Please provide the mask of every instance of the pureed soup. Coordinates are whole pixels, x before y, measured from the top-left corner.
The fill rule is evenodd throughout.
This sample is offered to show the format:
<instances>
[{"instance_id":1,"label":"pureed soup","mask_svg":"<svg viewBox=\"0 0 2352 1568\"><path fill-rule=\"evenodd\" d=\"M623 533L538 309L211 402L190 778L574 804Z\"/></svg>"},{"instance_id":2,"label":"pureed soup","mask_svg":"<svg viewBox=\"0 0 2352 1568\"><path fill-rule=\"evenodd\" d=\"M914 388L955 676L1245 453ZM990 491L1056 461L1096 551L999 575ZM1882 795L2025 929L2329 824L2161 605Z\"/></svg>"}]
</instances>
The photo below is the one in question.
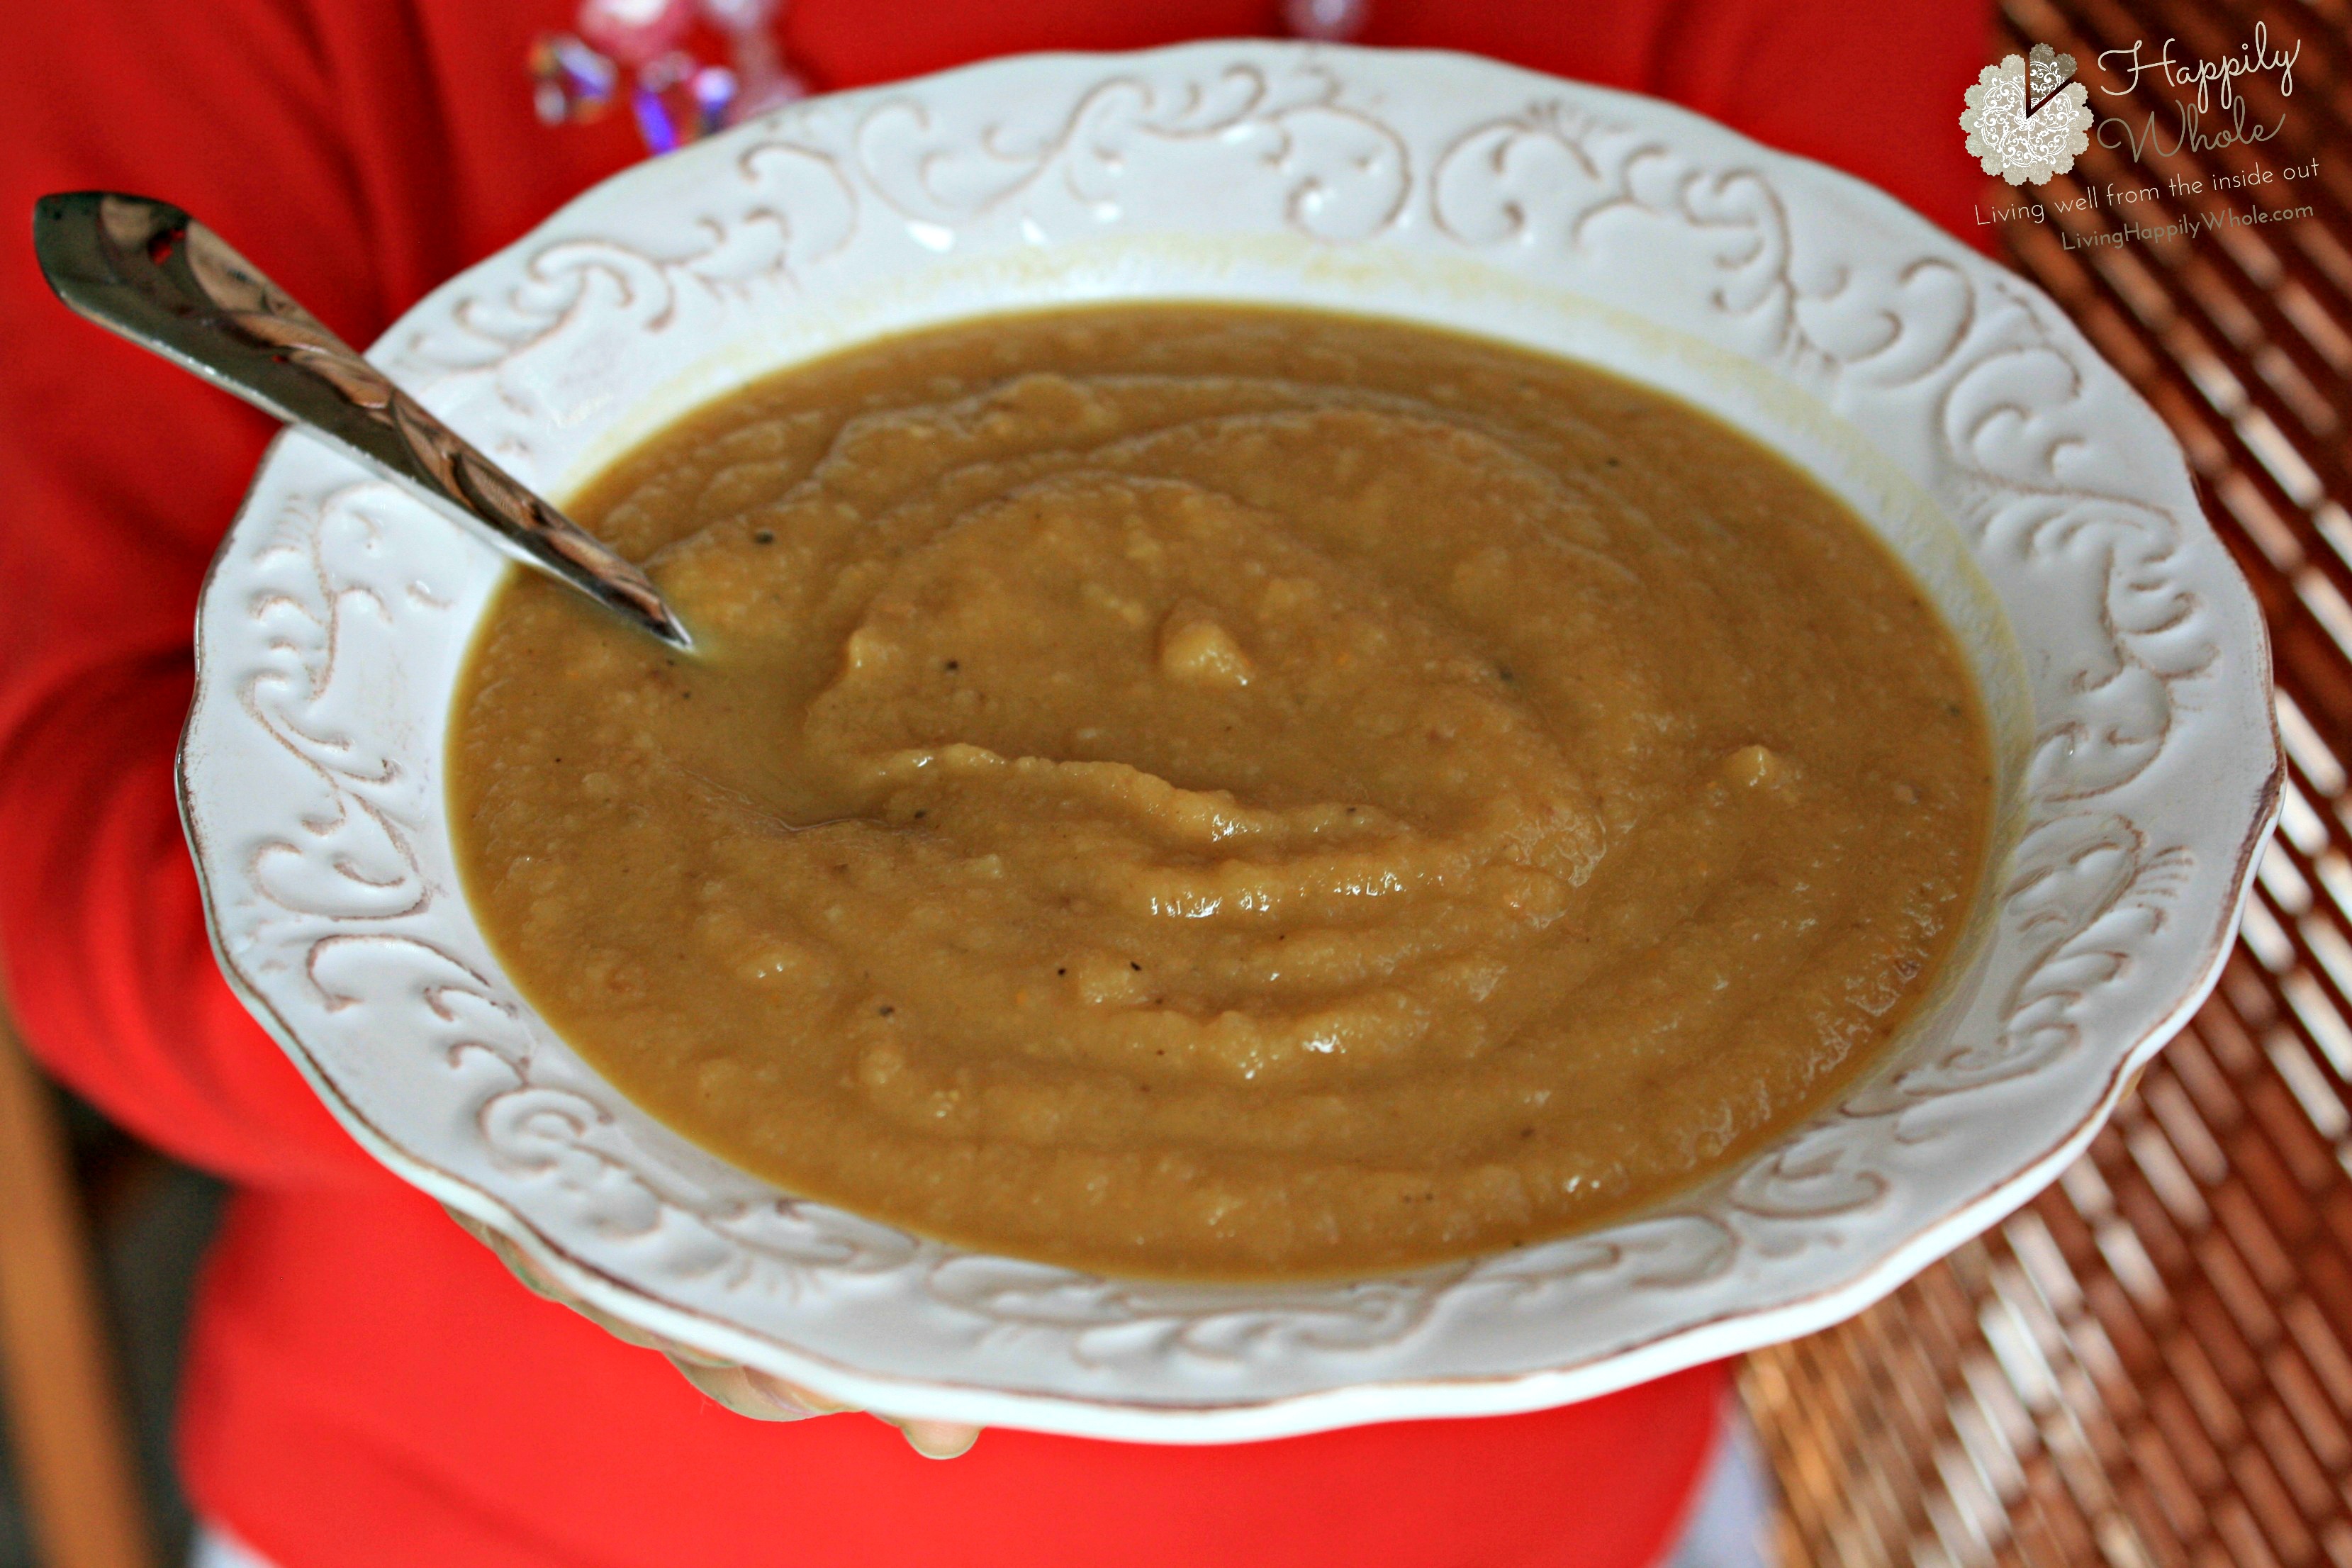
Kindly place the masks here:
<instances>
[{"instance_id":1,"label":"pureed soup","mask_svg":"<svg viewBox=\"0 0 2352 1568\"><path fill-rule=\"evenodd\" d=\"M1903 1026L1954 943L1987 848L1991 748L1966 661L1919 588L1847 508L1780 458L1693 408L1593 369L1434 331L1308 312L1133 306L981 321L864 347L751 385L659 434L596 480L572 513L649 568L702 645L676 657L536 577L517 574L489 614L456 705L450 789L466 889L504 965L551 1026L625 1093L680 1132L788 1190L972 1247L1134 1276L1253 1279L1360 1274L1509 1247L1606 1219L1717 1171L1822 1105Z\"/></svg>"}]
</instances>

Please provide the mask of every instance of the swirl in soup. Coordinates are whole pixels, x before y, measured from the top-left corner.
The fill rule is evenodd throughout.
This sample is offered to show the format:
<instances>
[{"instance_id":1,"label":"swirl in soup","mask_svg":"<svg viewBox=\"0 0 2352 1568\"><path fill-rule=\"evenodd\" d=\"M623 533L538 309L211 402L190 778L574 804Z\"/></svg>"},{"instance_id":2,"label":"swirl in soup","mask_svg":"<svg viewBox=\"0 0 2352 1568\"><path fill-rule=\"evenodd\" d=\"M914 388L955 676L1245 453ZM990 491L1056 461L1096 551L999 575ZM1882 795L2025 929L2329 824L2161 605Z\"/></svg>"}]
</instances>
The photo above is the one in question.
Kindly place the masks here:
<instances>
[{"instance_id":1,"label":"swirl in soup","mask_svg":"<svg viewBox=\"0 0 2352 1568\"><path fill-rule=\"evenodd\" d=\"M1873 1058L1927 996L1971 903L1988 841L1992 753L1968 662L1922 591L1864 522L1811 479L1710 416L1598 370L1432 330L1305 312L1135 306L978 321L863 347L750 386L657 435L589 486L574 514L647 565L706 650L675 657L530 575L501 590L456 704L451 789L467 891L510 976L579 1053L667 1125L788 1190L971 1247L1132 1276L1246 1279L1365 1274L1501 1248L1591 1225L1708 1177L1815 1110Z\"/></svg>"}]
</instances>

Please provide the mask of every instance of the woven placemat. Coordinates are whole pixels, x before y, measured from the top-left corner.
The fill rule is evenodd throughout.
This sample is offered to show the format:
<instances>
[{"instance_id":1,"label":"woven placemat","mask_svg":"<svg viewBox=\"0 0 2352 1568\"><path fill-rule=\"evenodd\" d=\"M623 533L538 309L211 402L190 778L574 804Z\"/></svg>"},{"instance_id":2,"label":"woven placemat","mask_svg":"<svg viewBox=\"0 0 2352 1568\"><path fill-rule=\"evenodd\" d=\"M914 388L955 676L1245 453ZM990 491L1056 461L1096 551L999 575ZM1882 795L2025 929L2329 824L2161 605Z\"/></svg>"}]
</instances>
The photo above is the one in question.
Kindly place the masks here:
<instances>
[{"instance_id":1,"label":"woven placemat","mask_svg":"<svg viewBox=\"0 0 2352 1568\"><path fill-rule=\"evenodd\" d=\"M1846 1325L1748 1357L1738 1384L1779 1484L1775 1549L1785 1565L2071 1564L2352 1567L2352 4L2004 0L2000 45L2021 51L2041 41L2074 56L2100 117L2121 119L2144 144L2110 130L2066 174L2028 190L2043 210L2000 225L2007 259L2053 296L2168 420L2189 455L2207 510L2264 605L2277 656L2279 723L2292 765L2282 822L2221 987L2062 1181L2004 1224ZM2273 57L2300 43L2287 95L2272 69L2233 80L2260 142L2214 145L2233 118L2216 104L2183 139L2179 89L2154 71L2131 85L2098 57L2142 43L2142 60L2248 58L2258 23ZM2021 193L1992 181L1982 210L2015 208Z\"/></svg>"}]
</instances>

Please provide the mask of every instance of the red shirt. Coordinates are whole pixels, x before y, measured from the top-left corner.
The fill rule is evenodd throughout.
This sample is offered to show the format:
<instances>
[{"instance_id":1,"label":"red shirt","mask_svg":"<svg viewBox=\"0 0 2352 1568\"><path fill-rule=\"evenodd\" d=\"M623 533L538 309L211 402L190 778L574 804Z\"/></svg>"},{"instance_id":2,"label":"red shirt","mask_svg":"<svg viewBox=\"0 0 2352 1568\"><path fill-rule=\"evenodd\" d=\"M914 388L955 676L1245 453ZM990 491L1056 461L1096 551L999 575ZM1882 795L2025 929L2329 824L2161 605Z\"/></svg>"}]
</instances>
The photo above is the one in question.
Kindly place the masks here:
<instances>
[{"instance_id":1,"label":"red shirt","mask_svg":"<svg viewBox=\"0 0 2352 1568\"><path fill-rule=\"evenodd\" d=\"M992 1431L967 1458L935 1465L863 1417L759 1426L706 1402L662 1362L524 1292L487 1252L354 1147L225 988L208 950L170 786L171 750L189 697L191 616L199 579L271 428L260 416L70 317L48 298L21 236L37 193L96 185L162 195L199 214L352 341L366 343L431 285L520 234L564 199L640 154L625 114L552 131L533 119L521 65L532 34L565 24L567 0L62 0L16 8L0 59L0 206L18 226L0 269L0 957L25 1037L55 1074L141 1136L241 1184L203 1282L186 1382L182 1452L195 1505L287 1568L514 1568L754 1563L1453 1563L1637 1568L1669 1541L1711 1438L1724 1377L1709 1368L1575 1407L1514 1418L1403 1424L1252 1446L1160 1449ZM1678 99L1771 142L1844 164L1964 232L1977 184L1955 117L1990 43L1981 12L1933 0L1873 9L1865 59L1832 0L1615 0L1604 5L1371 0L1370 42L1454 47ZM1025 0L1018 6L928 0L796 0L784 30L791 61L824 87L853 86L1021 48L1115 47L1278 29L1272 0Z\"/></svg>"}]
</instances>

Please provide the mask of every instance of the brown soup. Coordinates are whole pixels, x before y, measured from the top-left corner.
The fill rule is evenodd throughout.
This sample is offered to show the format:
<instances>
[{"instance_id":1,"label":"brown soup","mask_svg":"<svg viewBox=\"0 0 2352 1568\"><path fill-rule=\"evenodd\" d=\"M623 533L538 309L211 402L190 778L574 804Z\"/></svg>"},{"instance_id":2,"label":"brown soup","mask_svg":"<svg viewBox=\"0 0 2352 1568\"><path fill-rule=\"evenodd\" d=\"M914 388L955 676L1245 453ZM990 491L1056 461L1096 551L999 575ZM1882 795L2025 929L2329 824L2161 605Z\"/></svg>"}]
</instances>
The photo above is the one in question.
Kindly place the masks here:
<instances>
[{"instance_id":1,"label":"brown soup","mask_svg":"<svg viewBox=\"0 0 2352 1568\"><path fill-rule=\"evenodd\" d=\"M553 1027L630 1097L680 1132L789 1190L972 1247L1131 1275L1234 1279L1360 1274L1505 1247L1593 1224L1717 1172L1822 1104L1905 1024L1948 954L1987 852L1991 748L1966 661L1919 587L1844 505L1775 455L1694 408L1591 368L1422 328L1301 312L1171 305L992 319L866 346L750 386L656 436L591 485L572 512L649 567L704 648L675 658L543 582L518 574L491 610L455 709L450 792L467 891L507 969Z\"/></svg>"}]
</instances>

